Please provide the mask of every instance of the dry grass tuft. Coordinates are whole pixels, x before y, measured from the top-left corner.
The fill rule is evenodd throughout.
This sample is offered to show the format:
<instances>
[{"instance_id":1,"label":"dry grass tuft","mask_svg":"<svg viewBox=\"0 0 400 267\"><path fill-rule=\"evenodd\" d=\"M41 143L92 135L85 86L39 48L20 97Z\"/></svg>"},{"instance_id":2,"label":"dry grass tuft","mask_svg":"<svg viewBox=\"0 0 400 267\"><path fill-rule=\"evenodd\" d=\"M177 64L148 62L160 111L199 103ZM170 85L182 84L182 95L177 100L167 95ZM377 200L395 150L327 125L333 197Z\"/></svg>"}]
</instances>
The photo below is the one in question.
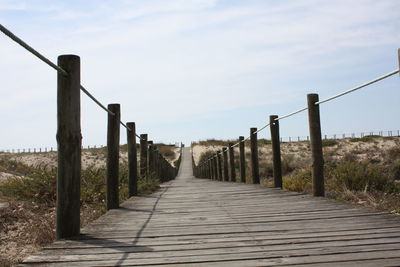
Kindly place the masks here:
<instances>
[{"instance_id":1,"label":"dry grass tuft","mask_svg":"<svg viewBox=\"0 0 400 267\"><path fill-rule=\"evenodd\" d=\"M45 166L28 166L21 162L2 157L0 161L0 170L7 173L12 173L18 175L8 178L0 184L0 228L0 266L7 266L16 264L21 261L27 256L37 251L43 246L53 242L55 235L55 211L56 189L56 169ZM105 192L106 188L105 181L106 170L104 166L98 167L92 165L81 171L81 223L82 227L105 213ZM156 191L159 187L159 181L153 177L139 178L138 188L139 194L147 194ZM120 202L124 201L128 195L128 170L126 161L122 160L120 167Z\"/></svg>"}]
</instances>

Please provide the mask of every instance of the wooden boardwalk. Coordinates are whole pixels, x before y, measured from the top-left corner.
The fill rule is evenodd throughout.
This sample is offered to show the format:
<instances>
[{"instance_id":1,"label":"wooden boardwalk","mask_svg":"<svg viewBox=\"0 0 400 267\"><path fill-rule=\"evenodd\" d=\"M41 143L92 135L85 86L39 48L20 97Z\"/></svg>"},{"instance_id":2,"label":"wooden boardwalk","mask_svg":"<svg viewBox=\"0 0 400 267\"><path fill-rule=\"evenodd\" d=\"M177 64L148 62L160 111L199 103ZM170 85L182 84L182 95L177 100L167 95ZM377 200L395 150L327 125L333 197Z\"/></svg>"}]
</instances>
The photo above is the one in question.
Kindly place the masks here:
<instances>
[{"instance_id":1,"label":"wooden boardwalk","mask_svg":"<svg viewBox=\"0 0 400 267\"><path fill-rule=\"evenodd\" d=\"M192 175L190 152L185 148L180 172L177 179L163 185L160 191L150 196L137 198L126 201L119 210L112 210L82 230L82 235L74 240L58 241L37 254L27 258L24 264L71 266L110 266L127 265L136 266L159 265L202 266L331 266L400 266L400 217L382 212L378 212L323 198L317 198L307 195L253 185L247 185L196 179Z\"/></svg>"}]
</instances>

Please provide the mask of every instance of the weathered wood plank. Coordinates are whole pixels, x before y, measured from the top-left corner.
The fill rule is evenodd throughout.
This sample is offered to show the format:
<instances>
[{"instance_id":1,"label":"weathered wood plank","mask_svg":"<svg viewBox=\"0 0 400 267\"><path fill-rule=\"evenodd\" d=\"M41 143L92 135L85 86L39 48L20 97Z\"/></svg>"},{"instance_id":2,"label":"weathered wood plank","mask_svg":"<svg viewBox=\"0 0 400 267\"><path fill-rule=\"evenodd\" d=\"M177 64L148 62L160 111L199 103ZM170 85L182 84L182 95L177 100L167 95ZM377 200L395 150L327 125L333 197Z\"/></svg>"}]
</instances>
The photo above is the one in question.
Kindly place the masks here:
<instances>
[{"instance_id":1,"label":"weathered wood plank","mask_svg":"<svg viewBox=\"0 0 400 267\"><path fill-rule=\"evenodd\" d=\"M71 240L59 240L39 253L26 259L25 264L38 264L46 266L109 266L120 265L143 266L149 265L190 266L258 266L262 265L273 266L305 265L322 266L351 266L358 263L363 266L400 265L400 217L323 198L271 188L264 188L259 185L247 185L192 178L189 153L185 150L178 179L164 184L160 191L150 196L140 196L134 197L122 204L120 209L113 210L81 230L82 234Z\"/></svg>"}]
</instances>

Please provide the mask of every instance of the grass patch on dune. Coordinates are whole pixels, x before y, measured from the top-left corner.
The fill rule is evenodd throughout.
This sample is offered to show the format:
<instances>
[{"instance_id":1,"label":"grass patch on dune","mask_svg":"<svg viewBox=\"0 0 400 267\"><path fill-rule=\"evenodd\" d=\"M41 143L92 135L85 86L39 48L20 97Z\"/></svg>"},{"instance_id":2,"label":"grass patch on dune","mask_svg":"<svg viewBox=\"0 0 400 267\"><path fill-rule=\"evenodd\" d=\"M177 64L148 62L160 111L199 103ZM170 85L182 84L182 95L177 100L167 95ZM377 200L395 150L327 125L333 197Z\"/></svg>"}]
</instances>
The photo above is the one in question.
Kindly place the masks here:
<instances>
[{"instance_id":1,"label":"grass patch on dune","mask_svg":"<svg viewBox=\"0 0 400 267\"><path fill-rule=\"evenodd\" d=\"M173 145L160 144L156 144L157 148L158 149L160 154L164 156L165 158L170 160L171 161L175 159L176 155L175 150L175 146Z\"/></svg>"},{"instance_id":2,"label":"grass patch on dune","mask_svg":"<svg viewBox=\"0 0 400 267\"><path fill-rule=\"evenodd\" d=\"M0 248L0 266L9 266L20 262L24 257L37 251L42 246L54 242L55 232L56 177L57 169L45 166L33 167L3 158L0 161L0 171L16 174L16 176L8 179L0 184L0 197L8 206L0 209ZM81 226L85 225L106 212L105 202L106 192L106 171L105 167L98 168L90 167L81 171ZM154 177L139 178L138 185L138 194L149 194L159 189L159 180ZM120 165L120 202L128 199L128 172L127 163L123 161Z\"/></svg>"},{"instance_id":3,"label":"grass patch on dune","mask_svg":"<svg viewBox=\"0 0 400 267\"><path fill-rule=\"evenodd\" d=\"M325 175L325 189L327 197L339 200L347 201L383 210L387 210L393 213L400 213L400 183L398 183L398 176L400 173L400 164L394 163L388 167L383 165L374 164L367 161L341 161L333 165L326 165L324 171ZM311 167L300 170L297 170L283 178L283 185L284 189L300 192L312 193L312 180Z\"/></svg>"}]
</instances>

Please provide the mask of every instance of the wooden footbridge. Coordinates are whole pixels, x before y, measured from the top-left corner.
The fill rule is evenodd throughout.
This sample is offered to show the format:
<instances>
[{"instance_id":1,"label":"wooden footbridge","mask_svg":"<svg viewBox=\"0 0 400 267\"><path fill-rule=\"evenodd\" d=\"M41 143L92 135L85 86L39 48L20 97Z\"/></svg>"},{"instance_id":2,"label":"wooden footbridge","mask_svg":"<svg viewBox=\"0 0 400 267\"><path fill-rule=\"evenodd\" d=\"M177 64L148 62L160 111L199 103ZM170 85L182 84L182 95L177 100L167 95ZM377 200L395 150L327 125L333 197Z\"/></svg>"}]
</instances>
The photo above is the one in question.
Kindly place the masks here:
<instances>
[{"instance_id":1,"label":"wooden footbridge","mask_svg":"<svg viewBox=\"0 0 400 267\"><path fill-rule=\"evenodd\" d=\"M254 185L214 181L206 179L197 179L193 177L190 151L187 147L183 152L181 167L177 179L163 184L160 191L152 195L132 198L122 204L120 209L111 210L81 231L81 235L73 239L57 241L39 253L26 259L23 264L71 266L118 266L123 265L136 266L159 265L202 266L368 266L400 266L400 216L393 215L343 203L329 199Z\"/></svg>"}]
</instances>

